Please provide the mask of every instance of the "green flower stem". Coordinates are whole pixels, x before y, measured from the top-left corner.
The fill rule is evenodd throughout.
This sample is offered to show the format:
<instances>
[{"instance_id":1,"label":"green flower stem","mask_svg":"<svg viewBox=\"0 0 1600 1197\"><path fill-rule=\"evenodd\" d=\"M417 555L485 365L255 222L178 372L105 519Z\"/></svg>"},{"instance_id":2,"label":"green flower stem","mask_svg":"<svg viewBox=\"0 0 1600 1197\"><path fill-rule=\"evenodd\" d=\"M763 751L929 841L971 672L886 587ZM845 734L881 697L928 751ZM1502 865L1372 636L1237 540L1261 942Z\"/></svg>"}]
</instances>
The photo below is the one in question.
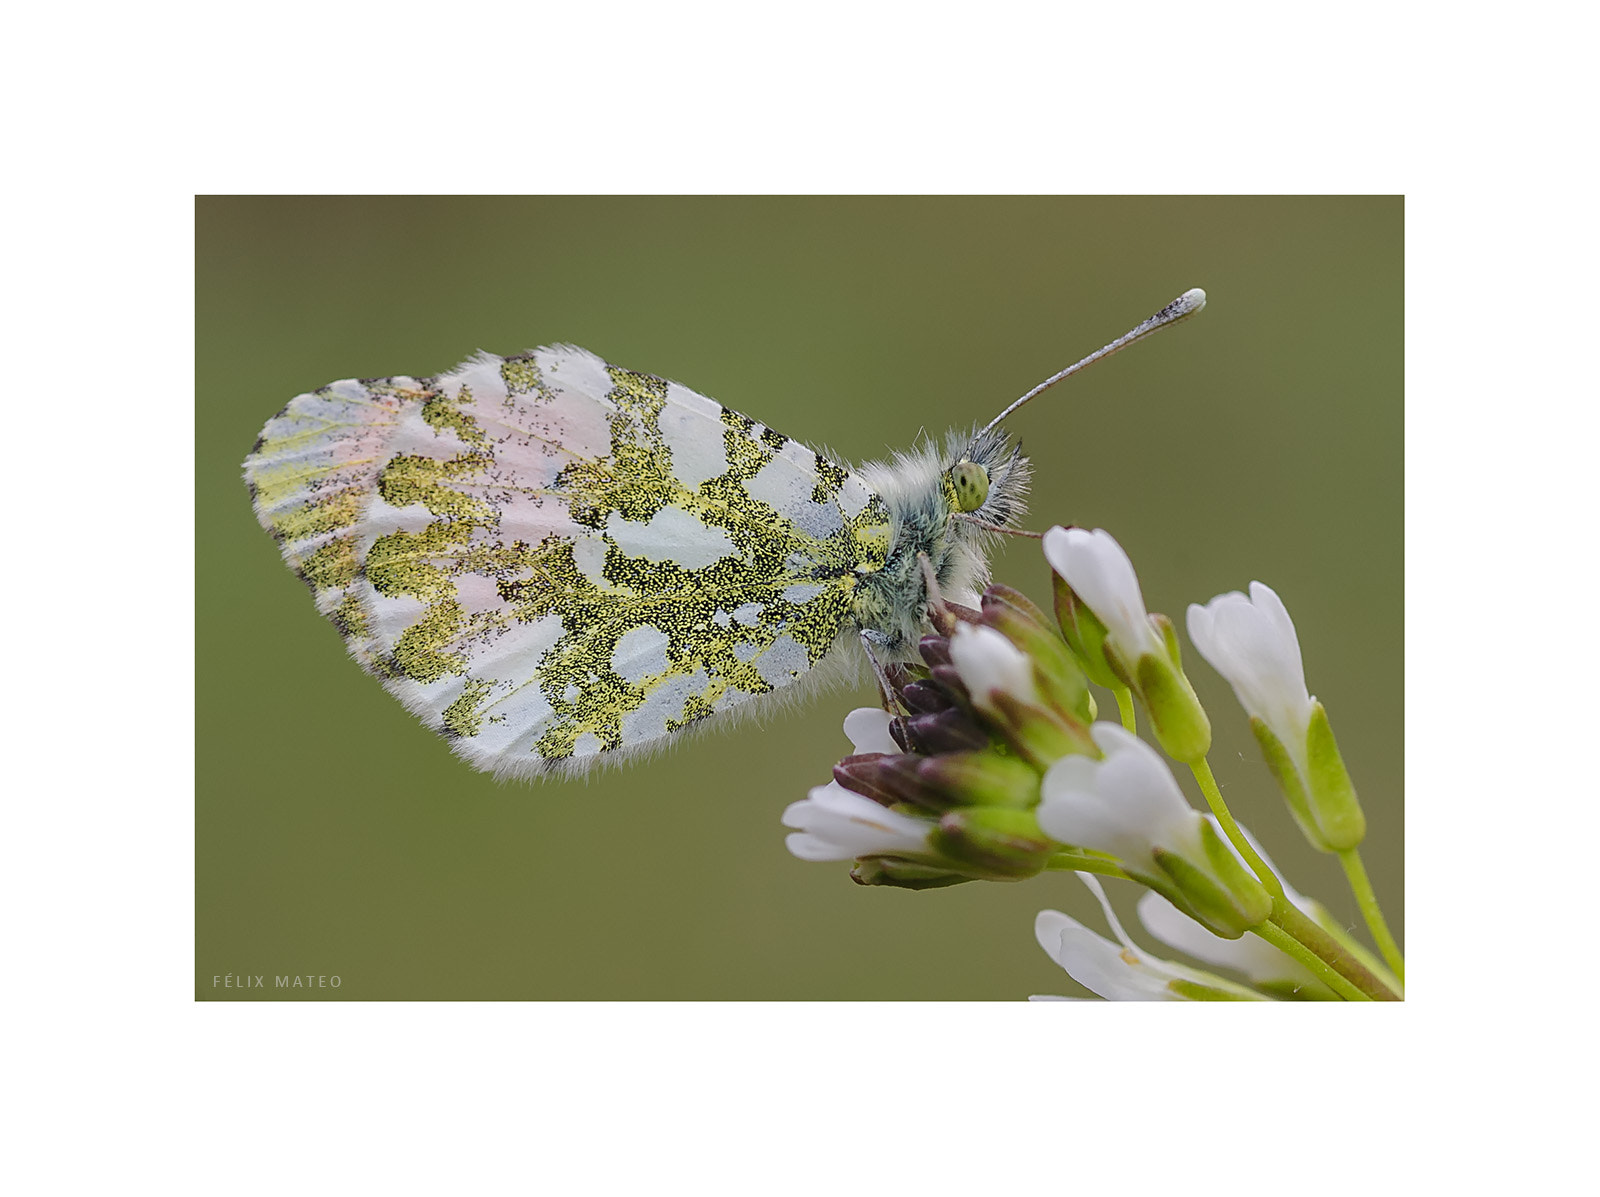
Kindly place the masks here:
<instances>
[{"instance_id":1,"label":"green flower stem","mask_svg":"<svg viewBox=\"0 0 1600 1197\"><path fill-rule=\"evenodd\" d=\"M1403 983L1404 977L1404 960L1399 948L1388 928L1370 881L1356 849L1352 848L1338 854L1369 930L1388 966Z\"/></svg>"},{"instance_id":2,"label":"green flower stem","mask_svg":"<svg viewBox=\"0 0 1600 1197\"><path fill-rule=\"evenodd\" d=\"M1131 691L1125 687L1119 687L1113 691L1117 702L1122 725L1131 734L1137 734L1137 723L1134 703Z\"/></svg>"},{"instance_id":3,"label":"green flower stem","mask_svg":"<svg viewBox=\"0 0 1600 1197\"><path fill-rule=\"evenodd\" d=\"M1385 1001L1403 1000L1356 957L1310 918L1283 899L1275 899L1269 922L1282 930L1332 968L1370 1000Z\"/></svg>"},{"instance_id":4,"label":"green flower stem","mask_svg":"<svg viewBox=\"0 0 1600 1197\"><path fill-rule=\"evenodd\" d=\"M1373 1000L1308 948L1275 924L1268 922L1252 928L1251 932L1298 961L1345 1000L1358 1001Z\"/></svg>"},{"instance_id":5,"label":"green flower stem","mask_svg":"<svg viewBox=\"0 0 1600 1197\"><path fill-rule=\"evenodd\" d=\"M1318 913L1308 912L1309 917L1347 951L1382 981L1385 986L1395 993L1403 993L1403 982L1392 973L1381 960L1377 952L1331 921L1324 911Z\"/></svg>"},{"instance_id":6,"label":"green flower stem","mask_svg":"<svg viewBox=\"0 0 1600 1197\"><path fill-rule=\"evenodd\" d=\"M1113 859L1100 854L1090 855L1064 849L1052 855L1044 866L1048 870L1092 873L1122 879L1132 879Z\"/></svg>"},{"instance_id":7,"label":"green flower stem","mask_svg":"<svg viewBox=\"0 0 1600 1197\"><path fill-rule=\"evenodd\" d=\"M1204 794L1210 808L1230 841L1274 898L1287 904L1282 884L1247 840L1224 803L1219 788L1206 759L1202 757L1197 761L1190 762L1191 771Z\"/></svg>"}]
</instances>

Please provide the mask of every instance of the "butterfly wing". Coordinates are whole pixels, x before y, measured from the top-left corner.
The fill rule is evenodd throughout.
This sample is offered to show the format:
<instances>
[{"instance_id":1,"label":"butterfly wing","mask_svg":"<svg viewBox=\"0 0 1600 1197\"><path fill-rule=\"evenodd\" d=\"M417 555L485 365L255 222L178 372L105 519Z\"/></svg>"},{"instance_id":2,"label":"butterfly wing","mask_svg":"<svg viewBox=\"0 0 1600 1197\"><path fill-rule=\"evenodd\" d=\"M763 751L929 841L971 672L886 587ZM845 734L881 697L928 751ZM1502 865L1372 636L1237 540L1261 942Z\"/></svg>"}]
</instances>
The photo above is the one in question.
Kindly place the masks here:
<instances>
[{"instance_id":1,"label":"butterfly wing","mask_svg":"<svg viewBox=\"0 0 1600 1197\"><path fill-rule=\"evenodd\" d=\"M858 477L816 453L676 383L615 367L579 348L555 346L508 359L485 354L436 379L346 380L298 397L267 425L245 466L258 516L360 662L476 767L514 775L583 767L657 745L683 727L752 702L803 679L852 628L850 603L860 575L883 566L890 524L883 502Z\"/></svg>"}]
</instances>

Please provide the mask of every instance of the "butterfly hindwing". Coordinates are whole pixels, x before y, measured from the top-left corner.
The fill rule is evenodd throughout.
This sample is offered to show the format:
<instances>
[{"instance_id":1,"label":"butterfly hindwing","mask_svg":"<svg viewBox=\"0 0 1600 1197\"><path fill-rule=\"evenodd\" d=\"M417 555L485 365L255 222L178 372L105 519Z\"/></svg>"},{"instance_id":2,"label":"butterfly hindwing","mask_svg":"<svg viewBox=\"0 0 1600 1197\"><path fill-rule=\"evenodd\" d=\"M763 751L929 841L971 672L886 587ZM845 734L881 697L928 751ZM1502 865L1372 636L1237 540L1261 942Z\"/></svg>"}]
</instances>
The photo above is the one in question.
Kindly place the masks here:
<instances>
[{"instance_id":1,"label":"butterfly hindwing","mask_svg":"<svg viewBox=\"0 0 1600 1197\"><path fill-rule=\"evenodd\" d=\"M882 500L846 468L676 383L615 367L580 349L558 346L507 359L483 354L441 378L344 381L298 397L266 427L246 467L260 517L361 663L477 767L514 775L584 765L651 746L699 720L740 707L802 679L850 630L853 595L860 575L884 564L890 524Z\"/></svg>"}]
</instances>

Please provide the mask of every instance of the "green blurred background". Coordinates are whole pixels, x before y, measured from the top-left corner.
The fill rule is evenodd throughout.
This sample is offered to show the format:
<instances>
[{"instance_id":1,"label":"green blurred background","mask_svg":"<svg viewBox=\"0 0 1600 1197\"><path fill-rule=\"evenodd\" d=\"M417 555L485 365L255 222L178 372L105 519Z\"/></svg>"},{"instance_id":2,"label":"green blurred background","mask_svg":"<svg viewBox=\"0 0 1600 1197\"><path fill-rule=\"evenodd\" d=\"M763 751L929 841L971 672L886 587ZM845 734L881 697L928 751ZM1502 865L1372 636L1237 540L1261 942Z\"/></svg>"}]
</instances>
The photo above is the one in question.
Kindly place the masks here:
<instances>
[{"instance_id":1,"label":"green blurred background","mask_svg":"<svg viewBox=\"0 0 1600 1197\"><path fill-rule=\"evenodd\" d=\"M1325 701L1369 815L1368 865L1396 932L1402 932L1402 436L1403 202L1397 198L556 198L202 198L197 201L197 998L1018 999L1032 992L1081 993L1033 943L1034 912L1051 905L1102 928L1089 895L1068 876L917 892L854 886L844 865L803 864L785 852L779 816L847 750L839 720L871 692L834 693L779 721L691 739L648 763L575 782L500 784L470 770L354 665L251 513L239 466L263 423L293 395L342 377L440 373L478 347L502 353L569 340L623 365L676 379L789 434L857 461L993 414L1027 388L1196 285L1210 294L1206 313L1053 390L1011 421L1038 467L1030 526L1067 522L1110 528L1135 559L1149 606L1181 619L1186 605L1260 578L1282 594L1299 627L1311 691ZM1276 794L1230 691L1191 651L1192 674L1218 728L1212 763L1232 806L1296 883L1357 923L1336 862L1305 848ZM997 554L996 577L1048 603L1047 573L1035 545L1016 541ZM339 989L274 990L276 974L339 976ZM214 986L228 974L267 975L265 991Z\"/></svg>"}]
</instances>

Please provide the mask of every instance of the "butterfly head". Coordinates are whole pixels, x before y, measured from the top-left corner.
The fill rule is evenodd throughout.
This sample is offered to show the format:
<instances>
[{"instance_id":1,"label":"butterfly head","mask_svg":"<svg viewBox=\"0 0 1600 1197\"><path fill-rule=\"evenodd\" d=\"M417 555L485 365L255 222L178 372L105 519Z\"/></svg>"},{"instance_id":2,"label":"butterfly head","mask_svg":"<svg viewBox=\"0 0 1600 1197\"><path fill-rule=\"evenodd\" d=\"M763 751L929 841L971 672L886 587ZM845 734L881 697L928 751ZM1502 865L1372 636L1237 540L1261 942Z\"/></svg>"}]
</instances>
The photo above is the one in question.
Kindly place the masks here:
<instances>
[{"instance_id":1,"label":"butterfly head","mask_svg":"<svg viewBox=\"0 0 1600 1197\"><path fill-rule=\"evenodd\" d=\"M954 458L943 473L943 486L952 510L981 522L1005 528L1013 527L1023 514L1030 473L1029 461L1006 433L994 427L967 436L951 435L948 454Z\"/></svg>"}]
</instances>

